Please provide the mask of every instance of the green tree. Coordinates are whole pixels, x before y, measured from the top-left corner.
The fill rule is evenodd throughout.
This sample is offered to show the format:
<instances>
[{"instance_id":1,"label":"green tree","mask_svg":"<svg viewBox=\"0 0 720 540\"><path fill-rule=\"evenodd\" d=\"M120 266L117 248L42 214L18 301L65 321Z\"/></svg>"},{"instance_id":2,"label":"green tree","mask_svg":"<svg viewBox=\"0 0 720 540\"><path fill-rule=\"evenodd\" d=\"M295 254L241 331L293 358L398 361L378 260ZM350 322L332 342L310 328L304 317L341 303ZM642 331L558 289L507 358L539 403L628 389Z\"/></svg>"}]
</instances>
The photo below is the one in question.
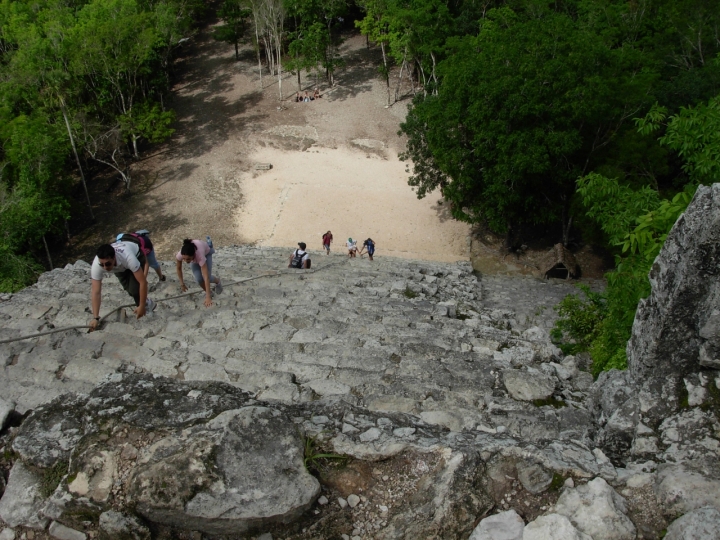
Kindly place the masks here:
<instances>
[{"instance_id":1,"label":"green tree","mask_svg":"<svg viewBox=\"0 0 720 540\"><path fill-rule=\"evenodd\" d=\"M235 50L235 58L239 61L239 43L245 34L248 20L252 13L250 9L244 6L240 0L225 0L218 11L218 16L223 20L223 24L216 27L213 31L213 37L217 40L229 43L233 45Z\"/></svg>"},{"instance_id":2,"label":"green tree","mask_svg":"<svg viewBox=\"0 0 720 540\"><path fill-rule=\"evenodd\" d=\"M417 96L400 131L408 136L408 146L401 158L412 162L413 172L409 181L420 198L437 188L450 203L454 218L470 222L486 222L494 231L506 233L509 244L520 225L562 221L566 240L572 218L570 211L576 178L591 171L634 111L642 107L655 74L644 68L642 52L615 49L582 24L565 14L545 11L527 20L508 8L489 11L478 36L448 39L448 57L437 66L441 81L437 95Z\"/></svg>"}]
</instances>

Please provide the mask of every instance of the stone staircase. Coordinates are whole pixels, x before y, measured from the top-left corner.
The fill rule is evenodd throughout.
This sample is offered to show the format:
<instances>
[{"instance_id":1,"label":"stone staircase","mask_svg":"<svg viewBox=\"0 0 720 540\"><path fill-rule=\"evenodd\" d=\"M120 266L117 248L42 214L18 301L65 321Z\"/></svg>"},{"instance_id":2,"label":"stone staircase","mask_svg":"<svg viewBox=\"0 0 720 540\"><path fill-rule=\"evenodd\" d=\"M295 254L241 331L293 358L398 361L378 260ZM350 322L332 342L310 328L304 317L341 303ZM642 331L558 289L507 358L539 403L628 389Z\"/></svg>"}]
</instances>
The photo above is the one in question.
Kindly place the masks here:
<instances>
[{"instance_id":1,"label":"stone staircase","mask_svg":"<svg viewBox=\"0 0 720 540\"><path fill-rule=\"evenodd\" d=\"M224 381L254 394L257 399L294 404L334 395L373 411L408 412L457 432L482 426L490 431L511 422L516 430L560 433L564 423L557 417L537 430L537 408L508 398L498 380L500 368L536 360L545 361L560 357L540 328L550 328L556 315L548 308L576 289L569 284L521 278L476 277L468 263L449 264L386 258L351 260L340 254L314 256L312 272L286 269L288 250L242 246L219 249L214 258L214 270L226 284L254 276L267 276L225 288L211 309L204 308L202 294L163 301L180 293L173 263L162 264L169 280L160 283L151 272L150 297L161 301L154 313L138 321L127 308L108 318L101 330L89 334L75 330L0 346L4 374L0 379L0 396L17 403L17 410L22 413L67 392L87 392L113 372L147 373L188 381ZM80 262L42 275L37 284L0 302L1 339L61 327L88 324L89 286L88 263ZM113 277L104 281L102 315L130 300ZM524 408L534 414L508 419L506 409L520 413ZM188 273L185 283L195 283ZM564 399L574 399L570 389Z\"/></svg>"}]
</instances>

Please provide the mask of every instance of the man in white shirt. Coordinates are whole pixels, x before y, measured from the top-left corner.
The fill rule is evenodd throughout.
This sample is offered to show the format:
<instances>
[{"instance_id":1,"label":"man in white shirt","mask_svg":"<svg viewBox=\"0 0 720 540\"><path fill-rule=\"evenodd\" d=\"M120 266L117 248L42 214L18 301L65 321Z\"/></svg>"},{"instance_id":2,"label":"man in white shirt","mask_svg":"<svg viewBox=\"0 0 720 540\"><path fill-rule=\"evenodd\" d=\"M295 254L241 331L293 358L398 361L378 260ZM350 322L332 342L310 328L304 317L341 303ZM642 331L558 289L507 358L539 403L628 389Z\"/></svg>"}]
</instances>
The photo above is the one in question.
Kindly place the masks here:
<instances>
[{"instance_id":1,"label":"man in white shirt","mask_svg":"<svg viewBox=\"0 0 720 540\"><path fill-rule=\"evenodd\" d=\"M303 241L298 243L299 249L295 250L289 258L289 268L294 268L309 269L311 266L311 262L310 257L306 250L306 245Z\"/></svg>"},{"instance_id":2,"label":"man in white shirt","mask_svg":"<svg viewBox=\"0 0 720 540\"><path fill-rule=\"evenodd\" d=\"M146 312L155 310L155 302L147 297L148 287L147 280L143 270L146 263L146 259L138 244L127 241L101 245L91 266L91 302L93 318L89 325L92 331L96 329L100 319L102 281L107 273L114 273L123 287L133 298L137 307L135 312L138 319L144 316Z\"/></svg>"}]
</instances>

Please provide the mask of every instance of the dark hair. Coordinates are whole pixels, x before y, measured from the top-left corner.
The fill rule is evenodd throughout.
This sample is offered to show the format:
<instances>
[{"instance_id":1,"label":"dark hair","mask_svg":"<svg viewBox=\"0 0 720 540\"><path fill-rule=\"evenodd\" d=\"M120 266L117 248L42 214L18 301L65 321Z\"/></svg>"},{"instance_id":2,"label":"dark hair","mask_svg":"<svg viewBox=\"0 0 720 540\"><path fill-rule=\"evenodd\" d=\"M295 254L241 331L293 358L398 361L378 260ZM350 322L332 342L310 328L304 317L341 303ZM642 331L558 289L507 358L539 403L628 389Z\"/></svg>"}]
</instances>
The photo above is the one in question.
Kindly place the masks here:
<instances>
[{"instance_id":1,"label":"dark hair","mask_svg":"<svg viewBox=\"0 0 720 540\"><path fill-rule=\"evenodd\" d=\"M298 245L302 250L305 250L306 248L306 244L303 242L299 242Z\"/></svg>"},{"instance_id":2,"label":"dark hair","mask_svg":"<svg viewBox=\"0 0 720 540\"><path fill-rule=\"evenodd\" d=\"M109 244L102 244L98 249L96 253L98 259L104 259L115 258L116 254L114 248Z\"/></svg>"},{"instance_id":3,"label":"dark hair","mask_svg":"<svg viewBox=\"0 0 720 540\"><path fill-rule=\"evenodd\" d=\"M197 249L195 245L191 239L186 239L183 241L183 245L181 249L181 255L184 255L194 257Z\"/></svg>"}]
</instances>

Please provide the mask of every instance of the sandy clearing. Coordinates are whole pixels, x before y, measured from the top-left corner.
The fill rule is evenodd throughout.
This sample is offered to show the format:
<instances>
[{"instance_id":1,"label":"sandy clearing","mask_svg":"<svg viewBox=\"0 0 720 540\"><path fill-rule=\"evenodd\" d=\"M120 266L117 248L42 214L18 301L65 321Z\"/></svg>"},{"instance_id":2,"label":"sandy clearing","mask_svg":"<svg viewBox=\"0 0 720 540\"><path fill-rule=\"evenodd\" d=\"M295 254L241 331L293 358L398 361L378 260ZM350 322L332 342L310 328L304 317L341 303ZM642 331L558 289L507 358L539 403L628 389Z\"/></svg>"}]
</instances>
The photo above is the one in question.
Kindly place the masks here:
<instances>
[{"instance_id":1,"label":"sandy clearing","mask_svg":"<svg viewBox=\"0 0 720 540\"><path fill-rule=\"evenodd\" d=\"M334 149L319 147L304 152L279 150L272 148L259 149L250 156L250 162L272 163L273 169L244 175L241 181L244 202L236 218L239 236L246 242L266 246L295 246L298 241L305 241L310 249L321 249L321 235L330 229L335 237L334 249L339 252L348 236L361 240L370 237L376 242L378 255L450 262L469 259L467 238L470 232L468 225L448 219L444 206L437 204L437 197L418 200L407 184L405 164L390 150L388 159L345 147Z\"/></svg>"}]
</instances>

